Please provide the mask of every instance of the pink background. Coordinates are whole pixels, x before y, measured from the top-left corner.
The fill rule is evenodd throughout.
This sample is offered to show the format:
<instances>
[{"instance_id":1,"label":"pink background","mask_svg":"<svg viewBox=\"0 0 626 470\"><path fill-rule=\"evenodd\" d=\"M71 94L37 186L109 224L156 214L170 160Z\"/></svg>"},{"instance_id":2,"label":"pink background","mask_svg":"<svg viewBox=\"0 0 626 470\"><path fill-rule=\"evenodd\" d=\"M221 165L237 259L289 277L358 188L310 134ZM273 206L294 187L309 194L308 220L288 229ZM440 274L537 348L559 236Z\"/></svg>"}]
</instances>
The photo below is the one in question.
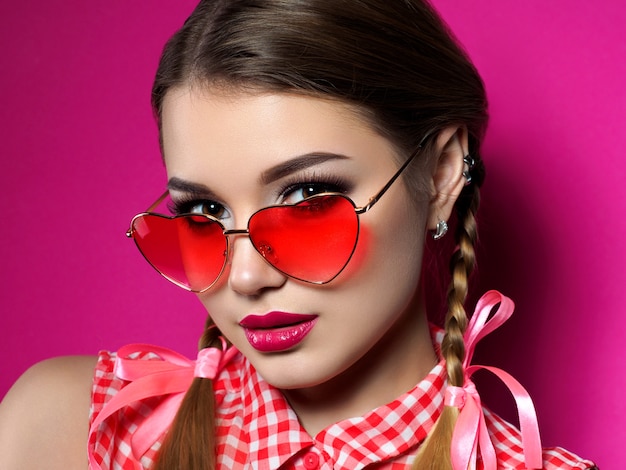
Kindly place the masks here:
<instances>
[{"instance_id":1,"label":"pink background","mask_svg":"<svg viewBox=\"0 0 626 470\"><path fill-rule=\"evenodd\" d=\"M595 460L606 469L620 467L619 447L626 439L624 340L626 325L625 243L626 185L625 79L626 75L626 9L621 1L554 0L496 1L435 0L436 4L469 51L484 77L490 95L492 122L484 150L489 172L481 215L482 240L481 289L498 288L516 300L518 308L513 319L480 347L480 361L504 367L526 385L536 400L545 445L561 445ZM190 12L194 0L152 0L92 2L69 0L53 2L3 2L0 6L0 82L3 88L0 109L2 216L0 227L0 397L27 366L52 355L96 353L99 348L114 349L128 342L155 342L192 355L204 320L204 311L192 296L170 285L149 269L124 234L129 220L159 194L165 182L149 102L150 85L162 44ZM506 417L512 417L512 406L502 386L489 382L484 396Z\"/></svg>"}]
</instances>

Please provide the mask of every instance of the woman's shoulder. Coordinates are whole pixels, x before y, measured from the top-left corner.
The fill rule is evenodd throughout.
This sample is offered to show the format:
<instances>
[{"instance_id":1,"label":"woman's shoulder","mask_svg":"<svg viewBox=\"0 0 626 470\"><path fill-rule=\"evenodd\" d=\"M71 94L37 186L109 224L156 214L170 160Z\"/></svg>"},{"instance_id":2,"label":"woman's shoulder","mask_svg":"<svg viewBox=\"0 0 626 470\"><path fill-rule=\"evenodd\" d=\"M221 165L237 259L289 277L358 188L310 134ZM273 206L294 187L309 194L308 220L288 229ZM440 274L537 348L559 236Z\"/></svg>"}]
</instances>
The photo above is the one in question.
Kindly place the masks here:
<instances>
[{"instance_id":1,"label":"woman's shoulder","mask_svg":"<svg viewBox=\"0 0 626 470\"><path fill-rule=\"evenodd\" d=\"M93 375L97 359L95 356L69 356L45 360L34 365L23 374L13 386L0 404L0 468L39 469L44 461L46 469L82 469L86 468L88 424Z\"/></svg>"}]
</instances>

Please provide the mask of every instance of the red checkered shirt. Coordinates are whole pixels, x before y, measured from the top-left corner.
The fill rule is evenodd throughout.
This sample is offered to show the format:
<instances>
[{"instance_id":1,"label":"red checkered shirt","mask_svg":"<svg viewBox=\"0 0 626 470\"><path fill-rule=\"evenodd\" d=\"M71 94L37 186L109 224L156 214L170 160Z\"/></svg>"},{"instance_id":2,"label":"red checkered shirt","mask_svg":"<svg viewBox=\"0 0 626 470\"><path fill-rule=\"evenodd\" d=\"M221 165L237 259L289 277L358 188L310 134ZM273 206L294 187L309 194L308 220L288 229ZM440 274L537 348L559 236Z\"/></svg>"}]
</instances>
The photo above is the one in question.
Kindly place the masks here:
<instances>
[{"instance_id":1,"label":"red checkered shirt","mask_svg":"<svg viewBox=\"0 0 626 470\"><path fill-rule=\"evenodd\" d=\"M282 469L337 469L354 470L363 468L383 470L405 470L413 460L419 447L441 412L443 405L446 373L443 363L438 364L416 387L390 403L375 409L364 416L348 419L329 426L314 437L308 435L280 391L264 381L242 355L238 354L221 372L214 382L217 407L217 460L219 469ZM152 468L163 436L138 460L134 459L131 447L131 436L144 417L149 415L161 398L155 397L133 404L106 419L90 439L94 444L94 457L103 469L139 470ZM496 450L498 468L524 469L520 432L514 427L485 408L486 423ZM100 352L93 387L90 423L99 414L103 407L126 383L114 375L115 353ZM582 459L561 448L546 448L543 453L544 469L587 469L593 467L593 463ZM151 360L150 355L142 355L136 360Z\"/></svg>"}]
</instances>

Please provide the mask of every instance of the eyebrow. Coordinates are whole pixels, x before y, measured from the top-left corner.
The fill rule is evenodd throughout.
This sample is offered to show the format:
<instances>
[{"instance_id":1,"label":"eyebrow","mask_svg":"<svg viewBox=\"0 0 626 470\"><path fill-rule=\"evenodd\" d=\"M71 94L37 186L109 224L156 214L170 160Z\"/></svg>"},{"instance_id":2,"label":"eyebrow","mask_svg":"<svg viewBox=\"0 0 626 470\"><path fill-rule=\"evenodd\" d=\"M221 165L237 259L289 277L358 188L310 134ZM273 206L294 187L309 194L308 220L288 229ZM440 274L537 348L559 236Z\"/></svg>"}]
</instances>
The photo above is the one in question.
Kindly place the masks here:
<instances>
[{"instance_id":1,"label":"eyebrow","mask_svg":"<svg viewBox=\"0 0 626 470\"><path fill-rule=\"evenodd\" d=\"M260 177L260 182L266 185L297 172L323 163L332 160L344 160L350 158L345 155L328 152L312 152L314 153L303 154L281 163L264 171ZM186 180L176 177L172 177L168 182L167 189L171 191L177 191L190 194L214 197L214 193L206 185Z\"/></svg>"},{"instance_id":2,"label":"eyebrow","mask_svg":"<svg viewBox=\"0 0 626 470\"><path fill-rule=\"evenodd\" d=\"M197 195L201 195L206 197L215 195L206 185L185 180L177 177L173 177L168 180L167 187L168 191L177 191L189 194Z\"/></svg>"},{"instance_id":3,"label":"eyebrow","mask_svg":"<svg viewBox=\"0 0 626 470\"><path fill-rule=\"evenodd\" d=\"M330 160L341 160L348 159L349 157L339 154L327 152L314 152L295 157L279 164L265 171L261 175L260 180L262 184L269 184L291 174L320 164Z\"/></svg>"}]
</instances>

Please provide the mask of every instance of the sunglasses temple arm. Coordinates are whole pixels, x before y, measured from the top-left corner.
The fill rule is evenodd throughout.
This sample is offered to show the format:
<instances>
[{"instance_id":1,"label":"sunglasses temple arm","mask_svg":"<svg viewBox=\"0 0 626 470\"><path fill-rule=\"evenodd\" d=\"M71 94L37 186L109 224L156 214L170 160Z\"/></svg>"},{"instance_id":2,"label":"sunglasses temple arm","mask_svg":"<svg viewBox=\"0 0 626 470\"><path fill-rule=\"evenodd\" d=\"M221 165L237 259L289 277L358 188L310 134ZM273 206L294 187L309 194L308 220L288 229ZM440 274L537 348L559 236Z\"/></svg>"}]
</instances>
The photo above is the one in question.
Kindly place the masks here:
<instances>
[{"instance_id":1,"label":"sunglasses temple arm","mask_svg":"<svg viewBox=\"0 0 626 470\"><path fill-rule=\"evenodd\" d=\"M383 188L376 194L372 197L370 199L366 205L360 208L357 208L356 211L359 214L369 211L391 186L401 174L403 171L412 161L422 149L426 140L435 133L432 131L426 134L421 140L417 147L416 151L404 162L398 170Z\"/></svg>"},{"instance_id":2,"label":"sunglasses temple arm","mask_svg":"<svg viewBox=\"0 0 626 470\"><path fill-rule=\"evenodd\" d=\"M371 197L366 205L360 208L355 209L359 214L364 213L370 210L375 204L385 193L397 179L401 174L405 168L409 165L419 152L421 148L421 144L417 151L412 154L401 166L398 170L382 189L378 193Z\"/></svg>"},{"instance_id":3,"label":"sunglasses temple arm","mask_svg":"<svg viewBox=\"0 0 626 470\"><path fill-rule=\"evenodd\" d=\"M146 209L146 212L151 212L168 196L169 192L169 190L166 190L151 206Z\"/></svg>"},{"instance_id":4,"label":"sunglasses temple arm","mask_svg":"<svg viewBox=\"0 0 626 470\"><path fill-rule=\"evenodd\" d=\"M166 198L169 193L169 190L167 190L149 207L147 208L145 212L151 212ZM131 227L127 230L126 235L128 238L132 238L133 234L133 227L132 227L134 220L138 217L136 216L131 222Z\"/></svg>"}]
</instances>

